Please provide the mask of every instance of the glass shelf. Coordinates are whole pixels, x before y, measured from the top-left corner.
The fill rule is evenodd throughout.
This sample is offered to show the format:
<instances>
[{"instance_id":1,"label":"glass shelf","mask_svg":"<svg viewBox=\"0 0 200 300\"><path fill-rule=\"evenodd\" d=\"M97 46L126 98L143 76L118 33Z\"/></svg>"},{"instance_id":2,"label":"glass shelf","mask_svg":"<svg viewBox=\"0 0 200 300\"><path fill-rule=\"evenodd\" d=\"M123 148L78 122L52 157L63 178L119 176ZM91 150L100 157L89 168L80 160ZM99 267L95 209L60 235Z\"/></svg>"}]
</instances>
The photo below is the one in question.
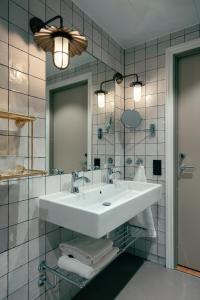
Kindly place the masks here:
<instances>
[{"instance_id":1,"label":"glass shelf","mask_svg":"<svg viewBox=\"0 0 200 300\"><path fill-rule=\"evenodd\" d=\"M29 137L30 139L30 146L28 145L28 156L26 157L30 158L30 165L28 161L28 167L24 169L24 164L22 163L18 164L21 169L22 170L17 170L16 166L17 164L11 167L10 166L5 168L5 166L2 171L1 169L0 180L2 180L15 179L24 177L35 176L40 176L45 175L48 173L46 171L42 170L34 170L33 167L33 122L34 122L36 118L35 117L17 113L10 112L0 111L0 117L1 119L14 120L17 128L22 128L26 123L30 123L30 135L28 135L28 142L29 144ZM22 158L22 156L12 155L6 155L2 154L4 155L0 155L3 158L9 157L7 158L9 159L13 157L16 157L16 161L18 158Z\"/></svg>"},{"instance_id":2,"label":"glass shelf","mask_svg":"<svg viewBox=\"0 0 200 300\"><path fill-rule=\"evenodd\" d=\"M140 237L144 236L145 229L143 228L134 226L129 224L126 224L115 230L112 234L108 237L113 240L113 245L119 248L119 251L116 257L107 264L104 268L99 271L99 273L90 279L86 279L74 273L68 272L62 269L57 266L51 267L47 265L46 261L42 261L39 266L40 275L38 285L41 286L47 284L50 288L54 288L58 283L59 279L63 279L72 284L82 289L84 287L93 279L104 269L114 260L136 241ZM53 283L49 281L46 275L46 272L53 274Z\"/></svg>"},{"instance_id":3,"label":"glass shelf","mask_svg":"<svg viewBox=\"0 0 200 300\"><path fill-rule=\"evenodd\" d=\"M21 174L17 174L1 175L0 173L0 180L5 180L14 179L26 177L35 176L42 176L47 174L47 172L42 170L26 170Z\"/></svg>"}]
</instances>

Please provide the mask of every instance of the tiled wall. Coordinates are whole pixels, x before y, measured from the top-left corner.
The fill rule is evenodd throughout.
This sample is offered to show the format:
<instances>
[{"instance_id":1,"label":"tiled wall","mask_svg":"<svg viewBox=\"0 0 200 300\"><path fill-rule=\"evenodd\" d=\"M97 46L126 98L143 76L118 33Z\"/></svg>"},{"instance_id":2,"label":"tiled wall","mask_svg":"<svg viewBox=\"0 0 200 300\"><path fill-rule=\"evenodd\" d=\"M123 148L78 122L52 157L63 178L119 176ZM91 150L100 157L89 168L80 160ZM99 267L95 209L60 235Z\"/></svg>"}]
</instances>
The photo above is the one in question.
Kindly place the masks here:
<instances>
[{"instance_id":1,"label":"tiled wall","mask_svg":"<svg viewBox=\"0 0 200 300\"><path fill-rule=\"evenodd\" d=\"M69 0L40 0L0 0L0 110L19 112L37 116L35 124L35 132L34 167L45 167L45 55L35 47L29 28L29 18L34 15L46 19L54 16L62 11L65 24L78 29L89 38L89 52L117 71L123 70L123 50L87 16ZM0 187L0 299L18 300L49 299L61 299L63 291L67 293L69 298L76 291L66 284L51 291L37 286L38 274L38 262L45 257L49 263L54 263L58 253L56 249L60 240L65 240L71 234L51 224L45 224L38 219L37 199L38 195L58 191L64 188L69 188L69 175L32 178L7 182L1 182ZM147 170L147 175L150 180L165 182L164 169L162 178L152 178L152 157L161 157L164 168L165 160L164 144L165 74L165 48L199 36L199 25L164 37L127 50L125 54L125 64L126 74L135 71L145 79L144 95L143 100L137 107L144 117L143 127L153 120L157 125L158 130L156 138L150 139L141 132L137 133L126 133L126 157L130 156L135 160L137 156L143 156ZM137 244L136 253L140 255L146 255L147 249L151 248L148 258L164 263L165 251L164 243L165 239L165 199L163 190L163 198L158 205L154 207L154 215L158 229L158 240L152 245L150 241L142 240ZM123 153L123 128L119 120L123 107L123 88L116 86L115 100L118 117L116 124L116 157L120 166ZM8 140L12 138L12 123L1 122L0 143L9 145ZM88 174L94 183L105 179L105 172L96 171ZM27 131L13 134L15 138L20 135L25 144L21 144L21 149L25 150L23 154L27 156L26 148L24 146L27 141ZM133 107L129 88L125 88L126 108ZM126 166L126 177L134 176L134 166ZM144 143L139 141L145 138Z\"/></svg>"},{"instance_id":2,"label":"tiled wall","mask_svg":"<svg viewBox=\"0 0 200 300\"><path fill-rule=\"evenodd\" d=\"M132 88L128 87L132 78L127 78L125 85L125 109L135 109L141 114L143 121L134 133L126 129L125 138L125 172L126 178L134 176L136 170L134 164L138 158L142 158L146 169L146 174L149 181L161 183L163 186L162 198L158 205L153 205L153 213L155 222L157 229L157 240L142 239L137 242L133 252L140 256L145 257L155 262L165 264L165 175L165 110L166 88L165 55L165 49L200 37L200 25L198 25L176 32L167 35L126 50L125 53L125 74L138 73L140 80L144 81L142 101L134 103L132 99ZM152 167L154 158L162 160L162 176L153 176L153 169ZM156 136L152 138L147 132L141 131L148 128L151 123L156 124ZM131 165L126 163L127 158L131 158L133 162Z\"/></svg>"},{"instance_id":3,"label":"tiled wall","mask_svg":"<svg viewBox=\"0 0 200 300\"><path fill-rule=\"evenodd\" d=\"M99 89L102 81L109 80L113 78L115 71L103 63L98 60L98 61L76 67L68 71L64 71L58 74L47 76L47 85L56 84L54 83L81 75L90 73L92 77L92 93L93 97L92 110L92 165L95 158L100 158L101 162L101 169L107 168L107 165L121 167L121 171L123 174L124 160L124 130L121 125L120 118L120 110L124 108L123 84L118 86L115 82L104 84L103 88L108 92L106 95L106 102L103 108L98 107L97 98L94 92ZM106 124L111 116L112 120L112 124L109 132L106 132ZM98 128L103 129L103 135L102 139L98 139ZM113 159L113 163L109 164L109 158Z\"/></svg>"},{"instance_id":4,"label":"tiled wall","mask_svg":"<svg viewBox=\"0 0 200 300\"><path fill-rule=\"evenodd\" d=\"M44 52L38 50L33 42L33 36L29 29L29 18L35 15L45 20L61 12L66 25L77 29L88 37L89 42L88 51L114 69L121 71L123 64L123 50L87 16L70 1L66 0L59 1L49 0L1 0L0 7L0 110L22 113L36 116L34 132L34 168L45 168L45 141L46 85L45 62L46 58ZM37 284L38 278L38 262L45 257L49 263L55 263L55 258L58 254L57 247L60 240L64 240L70 235L54 225L41 222L38 218L37 200L38 195L59 190L70 186L70 176L64 176L42 177L0 182L0 299L18 300L49 299L62 299L62 294L67 293L67 298L76 291L66 284L62 284L55 289L46 291L44 287L38 288ZM0 120L0 154L8 154L28 156L27 146L28 140L27 128L17 132L14 123ZM105 173L97 171L86 175L95 183L105 179ZM1 158L0 166L9 163Z\"/></svg>"}]
</instances>

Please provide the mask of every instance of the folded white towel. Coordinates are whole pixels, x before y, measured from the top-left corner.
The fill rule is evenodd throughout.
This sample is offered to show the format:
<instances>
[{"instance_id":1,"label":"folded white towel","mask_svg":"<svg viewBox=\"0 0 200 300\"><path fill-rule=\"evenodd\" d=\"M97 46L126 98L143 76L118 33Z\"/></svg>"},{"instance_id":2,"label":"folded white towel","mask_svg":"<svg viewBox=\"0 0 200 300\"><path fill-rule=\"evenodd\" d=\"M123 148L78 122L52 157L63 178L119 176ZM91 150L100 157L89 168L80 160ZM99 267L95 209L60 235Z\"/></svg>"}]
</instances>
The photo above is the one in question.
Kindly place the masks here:
<instances>
[{"instance_id":1,"label":"folded white towel","mask_svg":"<svg viewBox=\"0 0 200 300\"><path fill-rule=\"evenodd\" d=\"M85 236L79 236L65 243L60 243L59 247L63 255L69 255L82 262L89 265L91 264L95 264L97 262L112 249L113 245L112 241L108 239L96 239Z\"/></svg>"},{"instance_id":2,"label":"folded white towel","mask_svg":"<svg viewBox=\"0 0 200 300\"><path fill-rule=\"evenodd\" d=\"M110 252L100 259L98 263L91 265L90 266L85 264L74 258L64 255L59 258L57 263L58 267L65 270L66 271L71 272L77 274L82 277L88 279L92 278L94 276L113 259L116 257L119 250L119 248L115 247L113 247L110 251Z\"/></svg>"}]
</instances>

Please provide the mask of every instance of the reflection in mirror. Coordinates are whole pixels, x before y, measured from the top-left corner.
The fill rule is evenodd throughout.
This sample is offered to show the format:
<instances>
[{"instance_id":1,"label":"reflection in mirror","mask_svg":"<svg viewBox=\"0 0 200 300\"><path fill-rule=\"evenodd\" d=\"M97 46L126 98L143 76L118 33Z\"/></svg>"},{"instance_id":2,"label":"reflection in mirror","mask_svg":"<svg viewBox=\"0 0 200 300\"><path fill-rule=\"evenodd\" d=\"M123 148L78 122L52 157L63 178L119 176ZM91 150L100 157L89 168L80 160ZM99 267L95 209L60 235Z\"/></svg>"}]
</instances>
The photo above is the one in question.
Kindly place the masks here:
<instances>
[{"instance_id":1,"label":"reflection in mirror","mask_svg":"<svg viewBox=\"0 0 200 300\"><path fill-rule=\"evenodd\" d=\"M110 68L86 52L71 59L69 67L65 70L57 70L52 62L52 56L47 54L47 65L46 69L47 77L47 95L48 99L47 112L47 168L50 174L69 173L75 170L80 170L84 171L94 169L104 168L115 161L115 148L114 144L115 134L115 83L112 81L104 85L106 91L105 102L105 106L98 107L97 96L94 92L99 88L101 82L113 78L115 71Z\"/></svg>"},{"instance_id":2,"label":"reflection in mirror","mask_svg":"<svg viewBox=\"0 0 200 300\"><path fill-rule=\"evenodd\" d=\"M129 110L125 110L122 115L121 120L123 124L126 128L130 128L134 129L134 128L138 127L142 120L142 118L138 111L127 109Z\"/></svg>"}]
</instances>

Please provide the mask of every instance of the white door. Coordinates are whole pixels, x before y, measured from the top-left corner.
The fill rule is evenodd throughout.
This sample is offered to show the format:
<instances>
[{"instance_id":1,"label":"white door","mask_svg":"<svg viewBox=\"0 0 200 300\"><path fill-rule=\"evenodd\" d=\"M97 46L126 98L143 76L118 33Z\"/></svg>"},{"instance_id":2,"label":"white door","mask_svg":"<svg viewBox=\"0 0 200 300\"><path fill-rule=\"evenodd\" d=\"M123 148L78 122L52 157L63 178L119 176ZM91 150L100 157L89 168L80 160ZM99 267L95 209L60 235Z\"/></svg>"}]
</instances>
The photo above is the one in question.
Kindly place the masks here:
<instances>
[{"instance_id":1,"label":"white door","mask_svg":"<svg viewBox=\"0 0 200 300\"><path fill-rule=\"evenodd\" d=\"M193 55L183 57L178 60L178 77L177 81L178 87L177 116L178 120L177 124L178 154L178 207L178 264L195 270L200 271L200 54L195 54Z\"/></svg>"}]
</instances>

